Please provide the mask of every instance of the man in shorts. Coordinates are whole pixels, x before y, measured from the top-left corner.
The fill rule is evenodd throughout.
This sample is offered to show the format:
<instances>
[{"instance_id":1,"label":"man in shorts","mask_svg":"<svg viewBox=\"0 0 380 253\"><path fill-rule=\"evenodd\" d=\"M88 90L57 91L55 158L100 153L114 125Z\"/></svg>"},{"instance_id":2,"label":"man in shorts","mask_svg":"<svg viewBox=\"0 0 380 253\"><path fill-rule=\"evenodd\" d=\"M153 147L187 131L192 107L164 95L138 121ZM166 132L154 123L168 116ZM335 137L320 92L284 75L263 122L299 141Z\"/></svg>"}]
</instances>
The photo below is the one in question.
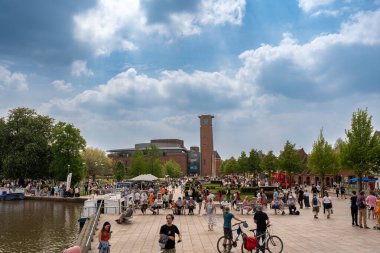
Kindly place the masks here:
<instances>
[{"instance_id":1,"label":"man in shorts","mask_svg":"<svg viewBox=\"0 0 380 253\"><path fill-rule=\"evenodd\" d=\"M238 218L233 215L235 214L230 213L230 207L226 206L224 209L223 217L224 221L223 230L224 228L224 240L223 244L224 248L224 252L230 252L231 248L228 249L227 246L227 240L229 240L229 241L228 245L232 245L232 238L233 240L232 233L232 227L231 220L234 219L241 222L243 221Z\"/></svg>"},{"instance_id":2,"label":"man in shorts","mask_svg":"<svg viewBox=\"0 0 380 253\"><path fill-rule=\"evenodd\" d=\"M317 193L315 193L313 194L312 203L313 211L314 215L314 219L318 219L318 214L320 209L321 203L319 199L318 198Z\"/></svg>"}]
</instances>

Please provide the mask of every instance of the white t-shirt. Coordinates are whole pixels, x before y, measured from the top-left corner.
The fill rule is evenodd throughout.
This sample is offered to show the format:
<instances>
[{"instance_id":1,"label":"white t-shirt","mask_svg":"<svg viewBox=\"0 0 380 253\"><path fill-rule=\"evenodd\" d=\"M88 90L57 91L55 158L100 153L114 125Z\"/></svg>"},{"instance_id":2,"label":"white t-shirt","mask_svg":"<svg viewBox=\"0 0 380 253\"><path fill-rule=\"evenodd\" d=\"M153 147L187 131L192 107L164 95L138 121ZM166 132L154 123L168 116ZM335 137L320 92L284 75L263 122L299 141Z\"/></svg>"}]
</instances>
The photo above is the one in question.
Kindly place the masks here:
<instances>
[{"instance_id":1,"label":"white t-shirt","mask_svg":"<svg viewBox=\"0 0 380 253\"><path fill-rule=\"evenodd\" d=\"M323 202L324 204L328 204L331 203L331 197L324 196L323 198Z\"/></svg>"}]
</instances>

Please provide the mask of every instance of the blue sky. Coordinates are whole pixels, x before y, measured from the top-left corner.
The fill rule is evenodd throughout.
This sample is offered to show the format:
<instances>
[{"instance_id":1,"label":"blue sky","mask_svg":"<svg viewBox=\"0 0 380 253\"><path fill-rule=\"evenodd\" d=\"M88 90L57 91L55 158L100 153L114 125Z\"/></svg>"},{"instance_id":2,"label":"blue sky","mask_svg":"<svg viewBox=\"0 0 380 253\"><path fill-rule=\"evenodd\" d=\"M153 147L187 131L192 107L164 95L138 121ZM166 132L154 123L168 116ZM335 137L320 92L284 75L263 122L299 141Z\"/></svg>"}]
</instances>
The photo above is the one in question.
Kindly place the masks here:
<instances>
[{"instance_id":1,"label":"blue sky","mask_svg":"<svg viewBox=\"0 0 380 253\"><path fill-rule=\"evenodd\" d=\"M80 129L89 146L110 149L133 147L137 143L159 138L183 138L186 147L199 146L199 114L214 114L214 145L224 160L253 148L279 153L287 139L309 152L322 127L327 140L333 145L338 138L345 138L345 130L350 128L352 113L359 108L366 109L372 117L375 130L380 128L380 0L162 0L42 1L0 0L0 117L5 117L10 109L22 106L33 108L39 113L73 124Z\"/></svg>"}]
</instances>

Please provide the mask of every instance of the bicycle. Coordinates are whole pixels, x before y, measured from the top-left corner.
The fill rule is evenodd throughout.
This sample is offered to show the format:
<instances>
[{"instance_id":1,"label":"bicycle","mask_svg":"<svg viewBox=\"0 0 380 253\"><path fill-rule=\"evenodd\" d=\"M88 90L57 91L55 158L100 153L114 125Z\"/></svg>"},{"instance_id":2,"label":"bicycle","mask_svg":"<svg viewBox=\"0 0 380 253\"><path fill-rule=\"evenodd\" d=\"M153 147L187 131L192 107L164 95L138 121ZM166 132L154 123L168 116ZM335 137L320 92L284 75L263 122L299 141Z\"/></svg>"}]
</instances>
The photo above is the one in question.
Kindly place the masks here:
<instances>
[{"instance_id":1,"label":"bicycle","mask_svg":"<svg viewBox=\"0 0 380 253\"><path fill-rule=\"evenodd\" d=\"M248 227L248 224L244 221L243 221L233 225L232 228L236 226L239 226L235 229L232 229L232 232L236 231L237 233L237 237L234 239L229 240L224 237L224 235L219 238L217 242L217 249L219 253L223 253L230 252L232 248L233 247L237 247L237 241L239 241L239 237L243 234L241 227L241 225L242 223L244 227ZM226 240L226 243L223 242Z\"/></svg>"},{"instance_id":2,"label":"bicycle","mask_svg":"<svg viewBox=\"0 0 380 253\"><path fill-rule=\"evenodd\" d=\"M270 226L271 227L270 223L267 227L266 234L266 244L265 248L271 253L281 253L283 249L283 244L282 240L279 236L275 235L271 235L271 233L269 230ZM249 252L251 253L256 249L250 250L245 249L246 235L244 233L243 238L243 243L241 247L241 252L244 253ZM253 232L255 238L257 238L256 231L256 229L250 229L249 231ZM259 242L259 240L257 240L257 245ZM259 245L255 246L258 247L258 246Z\"/></svg>"}]
</instances>

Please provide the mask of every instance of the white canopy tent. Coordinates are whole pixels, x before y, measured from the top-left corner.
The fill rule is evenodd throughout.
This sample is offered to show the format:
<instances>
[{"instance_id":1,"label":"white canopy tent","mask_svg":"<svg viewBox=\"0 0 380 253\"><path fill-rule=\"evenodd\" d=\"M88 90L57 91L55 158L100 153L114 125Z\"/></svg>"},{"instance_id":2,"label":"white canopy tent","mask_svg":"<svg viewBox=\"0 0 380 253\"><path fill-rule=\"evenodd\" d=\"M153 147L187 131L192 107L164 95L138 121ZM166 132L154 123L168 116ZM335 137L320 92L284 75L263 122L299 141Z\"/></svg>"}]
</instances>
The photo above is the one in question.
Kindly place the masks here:
<instances>
[{"instance_id":1,"label":"white canopy tent","mask_svg":"<svg viewBox=\"0 0 380 253\"><path fill-rule=\"evenodd\" d=\"M131 181L145 181L150 182L158 180L158 178L153 175L149 174L144 174L140 175L131 179Z\"/></svg>"}]
</instances>

